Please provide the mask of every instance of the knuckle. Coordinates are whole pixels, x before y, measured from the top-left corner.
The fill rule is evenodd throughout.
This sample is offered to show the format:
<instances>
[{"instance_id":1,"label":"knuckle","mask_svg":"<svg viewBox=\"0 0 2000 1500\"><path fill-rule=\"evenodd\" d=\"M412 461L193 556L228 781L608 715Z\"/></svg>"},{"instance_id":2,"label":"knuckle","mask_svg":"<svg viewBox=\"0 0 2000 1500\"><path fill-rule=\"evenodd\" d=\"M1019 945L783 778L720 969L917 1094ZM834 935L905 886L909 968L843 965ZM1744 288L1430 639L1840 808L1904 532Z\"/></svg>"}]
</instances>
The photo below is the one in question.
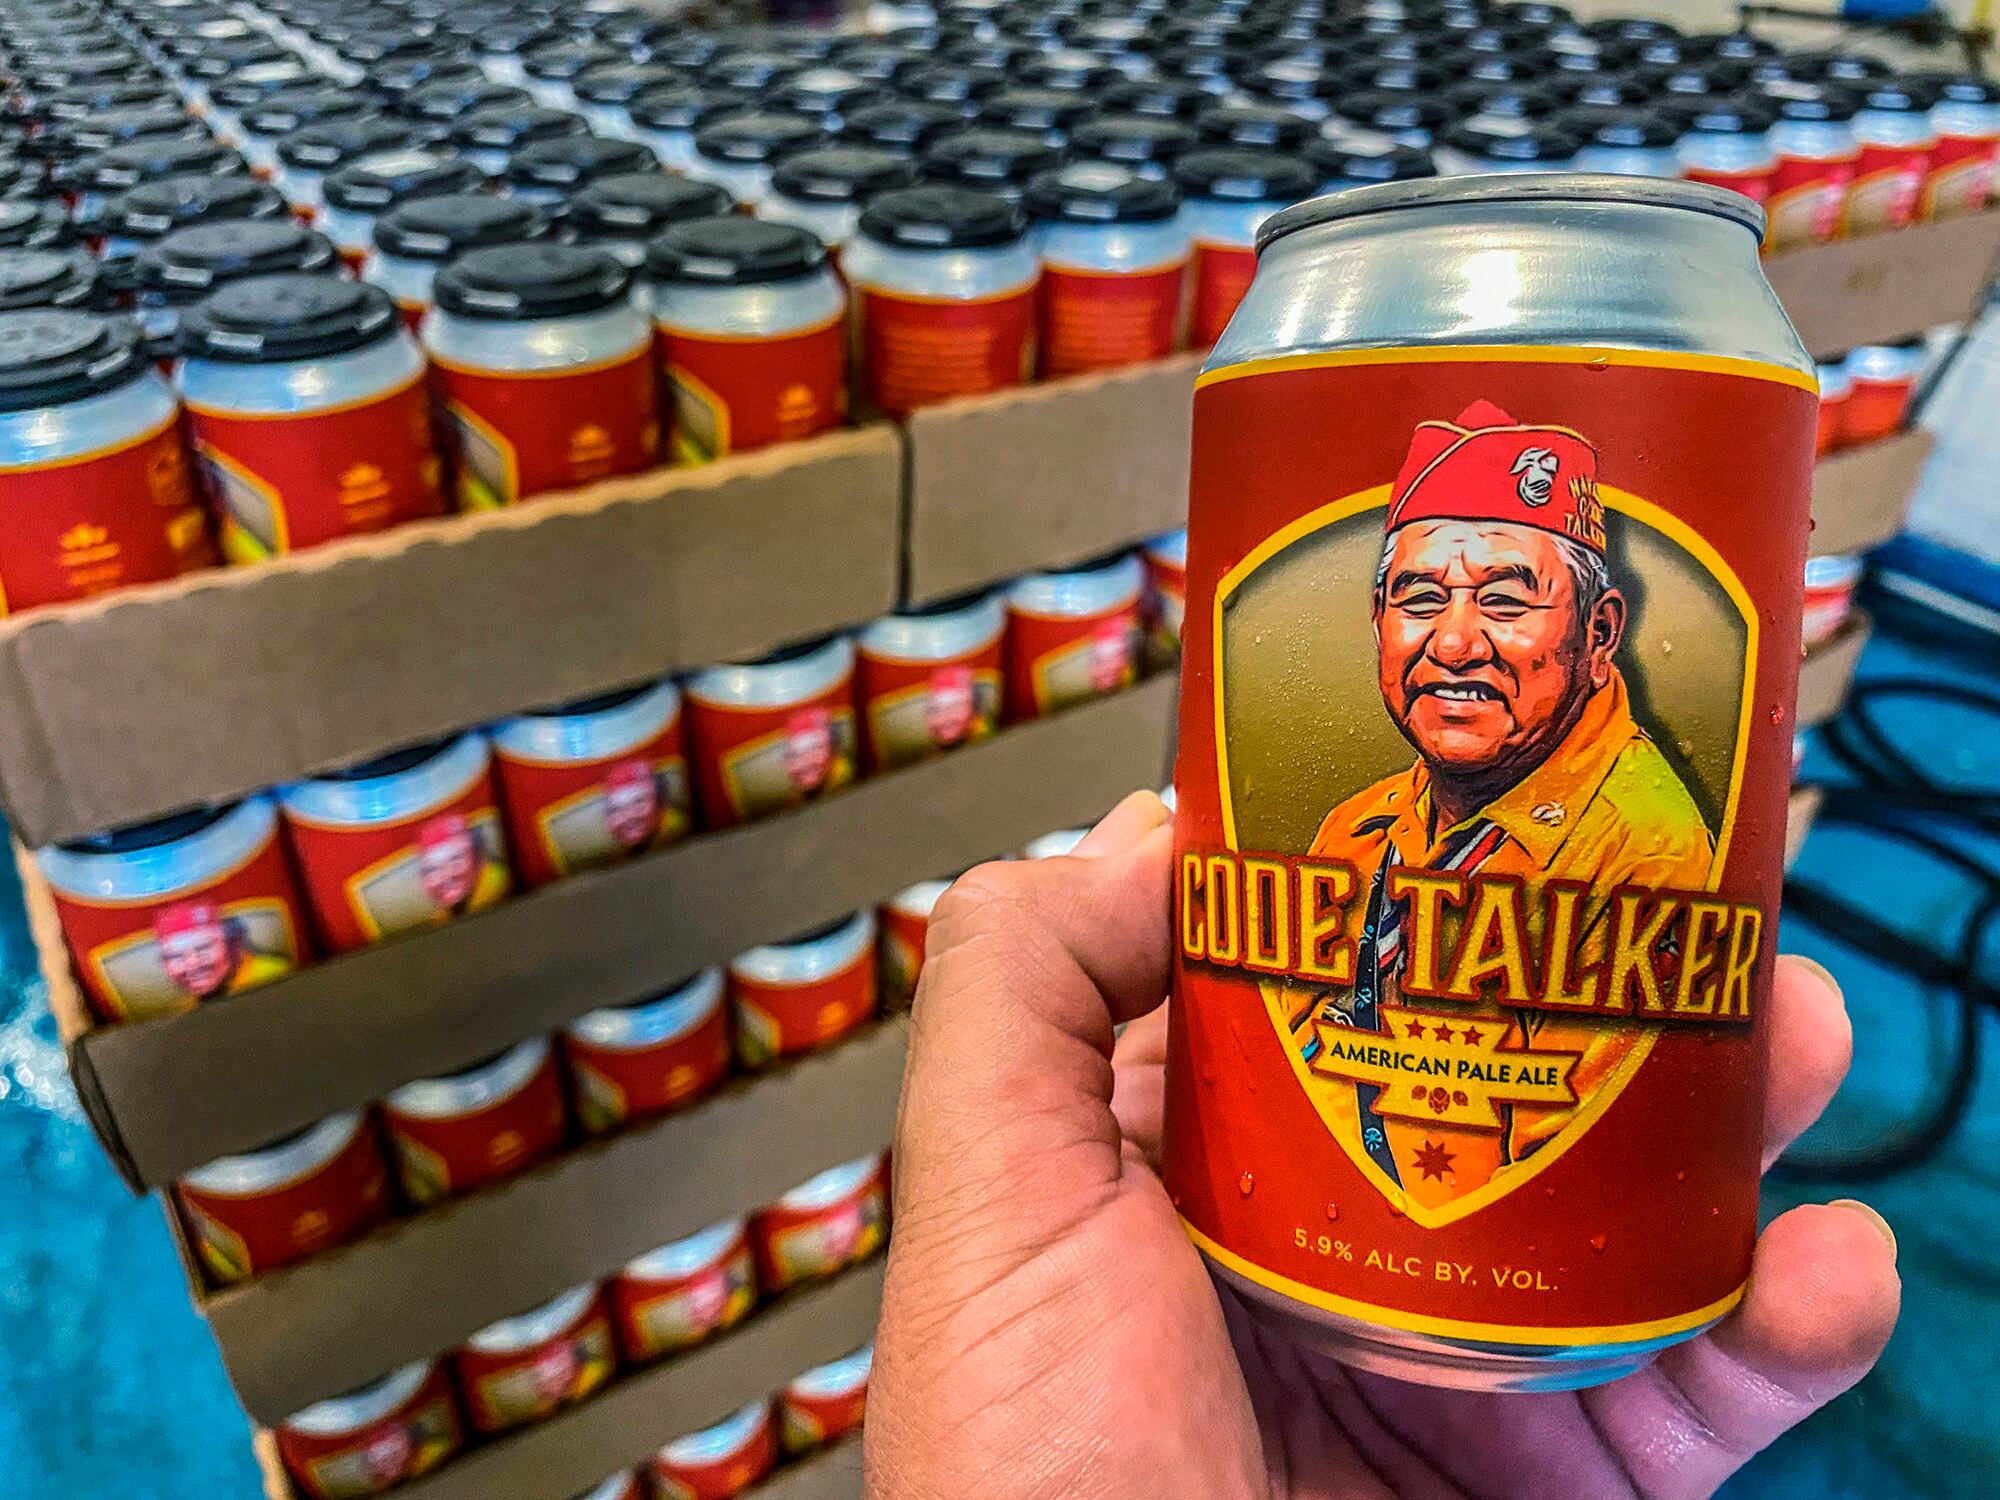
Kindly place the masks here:
<instances>
[{"instance_id":1,"label":"knuckle","mask_svg":"<svg viewBox=\"0 0 2000 1500\"><path fill-rule=\"evenodd\" d=\"M931 952L937 952L957 946L976 936L1008 929L1018 918L1027 898L1019 867L1011 862L999 861L977 866L960 876L939 900L930 920Z\"/></svg>"}]
</instances>

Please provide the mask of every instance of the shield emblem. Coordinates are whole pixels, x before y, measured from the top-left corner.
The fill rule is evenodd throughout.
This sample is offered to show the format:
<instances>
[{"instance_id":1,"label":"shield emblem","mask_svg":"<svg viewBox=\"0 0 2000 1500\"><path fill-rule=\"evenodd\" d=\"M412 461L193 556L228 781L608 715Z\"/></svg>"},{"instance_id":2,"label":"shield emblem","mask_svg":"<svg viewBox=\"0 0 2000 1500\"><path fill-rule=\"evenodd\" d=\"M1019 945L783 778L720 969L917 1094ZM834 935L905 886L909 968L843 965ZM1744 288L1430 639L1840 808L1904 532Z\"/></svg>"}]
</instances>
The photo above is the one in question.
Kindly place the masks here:
<instances>
[{"instance_id":1,"label":"shield emblem","mask_svg":"<svg viewBox=\"0 0 2000 1500\"><path fill-rule=\"evenodd\" d=\"M532 1363L531 1374L536 1393L541 1400L551 1402L564 1400L574 1388L580 1368L579 1354L574 1341L565 1339L537 1353Z\"/></svg>"},{"instance_id":2,"label":"shield emblem","mask_svg":"<svg viewBox=\"0 0 2000 1500\"><path fill-rule=\"evenodd\" d=\"M937 745L955 745L965 737L972 725L976 708L973 670L968 664L953 664L937 668L931 674L926 710L926 724L932 739Z\"/></svg>"},{"instance_id":3,"label":"shield emblem","mask_svg":"<svg viewBox=\"0 0 2000 1500\"><path fill-rule=\"evenodd\" d=\"M1088 668L1091 685L1098 693L1108 693L1122 687L1133 667L1133 634L1129 617L1123 613L1100 622L1094 629L1089 642Z\"/></svg>"},{"instance_id":4,"label":"shield emblem","mask_svg":"<svg viewBox=\"0 0 2000 1500\"><path fill-rule=\"evenodd\" d=\"M626 849L637 849L650 839L658 825L660 808L659 790L649 764L642 758L633 758L614 765L607 771L603 804L606 826L615 840Z\"/></svg>"},{"instance_id":5,"label":"shield emblem","mask_svg":"<svg viewBox=\"0 0 2000 1500\"><path fill-rule=\"evenodd\" d=\"M203 902L178 903L162 910L154 922L161 961L169 979L184 991L201 999L224 990L235 968L234 948L227 925L213 905Z\"/></svg>"},{"instance_id":6,"label":"shield emblem","mask_svg":"<svg viewBox=\"0 0 2000 1500\"><path fill-rule=\"evenodd\" d=\"M413 1445L410 1434L404 1426L397 1424L383 1428L368 1439L362 1453L362 1465L372 1480L390 1485L404 1477L413 1451Z\"/></svg>"},{"instance_id":7,"label":"shield emblem","mask_svg":"<svg viewBox=\"0 0 2000 1500\"><path fill-rule=\"evenodd\" d=\"M424 823L419 830L419 881L426 895L440 908L455 909L469 900L476 889L479 853L469 825L463 815L452 813L437 816Z\"/></svg>"},{"instance_id":8,"label":"shield emblem","mask_svg":"<svg viewBox=\"0 0 2000 1500\"><path fill-rule=\"evenodd\" d=\"M834 752L831 715L826 706L814 704L794 711L787 719L783 757L786 774L793 787L801 792L809 792L819 787L826 779L832 766Z\"/></svg>"}]
</instances>

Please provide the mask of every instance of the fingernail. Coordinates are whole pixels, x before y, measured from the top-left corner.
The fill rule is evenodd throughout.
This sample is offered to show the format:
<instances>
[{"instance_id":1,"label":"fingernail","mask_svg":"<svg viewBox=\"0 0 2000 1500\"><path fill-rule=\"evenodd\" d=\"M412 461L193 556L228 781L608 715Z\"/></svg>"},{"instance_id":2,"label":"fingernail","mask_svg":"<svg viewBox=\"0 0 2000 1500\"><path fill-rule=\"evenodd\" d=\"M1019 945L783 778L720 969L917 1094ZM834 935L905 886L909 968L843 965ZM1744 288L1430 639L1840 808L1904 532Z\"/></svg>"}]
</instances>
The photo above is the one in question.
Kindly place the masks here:
<instances>
[{"instance_id":1,"label":"fingernail","mask_svg":"<svg viewBox=\"0 0 2000 1500\"><path fill-rule=\"evenodd\" d=\"M1866 1218L1886 1242L1890 1250L1893 1262L1899 1252L1896 1236L1890 1224L1880 1213L1869 1205L1858 1200L1844 1198L1831 1201L1827 1206L1852 1211Z\"/></svg>"},{"instance_id":2,"label":"fingernail","mask_svg":"<svg viewBox=\"0 0 2000 1500\"><path fill-rule=\"evenodd\" d=\"M1837 996L1843 993L1840 983L1836 978L1824 965L1809 957L1797 954L1782 955L1786 962L1808 970L1825 982Z\"/></svg>"},{"instance_id":3,"label":"fingernail","mask_svg":"<svg viewBox=\"0 0 2000 1500\"><path fill-rule=\"evenodd\" d=\"M1168 822L1171 815L1157 793L1143 789L1128 795L1088 833L1072 852L1075 856L1090 858L1120 852L1135 845L1150 832Z\"/></svg>"}]
</instances>

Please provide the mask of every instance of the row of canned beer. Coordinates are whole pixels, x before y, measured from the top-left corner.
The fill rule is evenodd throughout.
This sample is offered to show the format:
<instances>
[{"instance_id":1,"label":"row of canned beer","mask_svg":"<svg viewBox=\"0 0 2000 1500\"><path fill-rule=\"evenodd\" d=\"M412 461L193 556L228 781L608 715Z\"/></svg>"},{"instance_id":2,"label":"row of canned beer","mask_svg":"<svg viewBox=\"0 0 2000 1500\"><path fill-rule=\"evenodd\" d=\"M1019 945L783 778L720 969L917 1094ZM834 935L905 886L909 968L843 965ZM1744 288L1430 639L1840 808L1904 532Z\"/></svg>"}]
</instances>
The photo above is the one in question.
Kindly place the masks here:
<instances>
[{"instance_id":1,"label":"row of canned beer","mask_svg":"<svg viewBox=\"0 0 2000 1500\"><path fill-rule=\"evenodd\" d=\"M636 1257L601 1283L587 1283L483 1328L447 1355L411 1363L353 1391L312 1404L276 1427L276 1446L293 1483L309 1500L361 1500L439 1467L473 1441L519 1430L593 1395L619 1376L726 1332L754 1312L761 1301L838 1273L878 1252L888 1237L890 1211L887 1157L874 1154L822 1173L769 1206ZM872 1351L863 1350L805 1373L778 1392L711 1429L665 1445L642 1475L616 1475L591 1495L711 1498L734 1494L770 1471L782 1456L801 1456L852 1431L862 1420ZM312 1211L352 1217L370 1183L331 1177L337 1162L295 1182L284 1205L246 1200L230 1205L240 1217ZM716 1486L730 1472L740 1475L734 1489Z\"/></svg>"},{"instance_id":2,"label":"row of canned beer","mask_svg":"<svg viewBox=\"0 0 2000 1500\"><path fill-rule=\"evenodd\" d=\"M341 952L494 905L512 892L669 844L699 825L719 830L835 793L866 772L883 772L990 737L1006 722L1033 719L1122 689L1174 648L1180 625L1185 541L1177 534L1145 549L1060 573L1029 575L1000 592L887 615L859 632L785 650L766 658L596 697L376 758L231 805L205 808L39 850L78 980L97 1018L108 1022L159 1016L284 976L317 951Z\"/></svg>"}]
</instances>

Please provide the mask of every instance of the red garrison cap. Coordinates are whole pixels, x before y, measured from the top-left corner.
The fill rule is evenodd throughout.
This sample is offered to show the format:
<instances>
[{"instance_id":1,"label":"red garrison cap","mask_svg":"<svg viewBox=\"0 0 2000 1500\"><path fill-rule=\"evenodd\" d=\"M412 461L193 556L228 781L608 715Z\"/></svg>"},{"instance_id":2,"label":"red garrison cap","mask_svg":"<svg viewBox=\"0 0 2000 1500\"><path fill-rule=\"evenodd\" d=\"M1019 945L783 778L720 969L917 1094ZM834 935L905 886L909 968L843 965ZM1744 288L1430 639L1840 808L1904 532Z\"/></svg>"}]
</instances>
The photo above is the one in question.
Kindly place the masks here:
<instances>
[{"instance_id":1,"label":"red garrison cap","mask_svg":"<svg viewBox=\"0 0 2000 1500\"><path fill-rule=\"evenodd\" d=\"M1460 413L1455 422L1425 422L1416 429L1388 508L1386 531L1419 520L1493 521L1528 525L1563 535L1602 554L1605 547L1602 506L1597 494L1597 454L1592 444L1568 428L1521 424L1491 402L1477 401Z\"/></svg>"}]
</instances>

